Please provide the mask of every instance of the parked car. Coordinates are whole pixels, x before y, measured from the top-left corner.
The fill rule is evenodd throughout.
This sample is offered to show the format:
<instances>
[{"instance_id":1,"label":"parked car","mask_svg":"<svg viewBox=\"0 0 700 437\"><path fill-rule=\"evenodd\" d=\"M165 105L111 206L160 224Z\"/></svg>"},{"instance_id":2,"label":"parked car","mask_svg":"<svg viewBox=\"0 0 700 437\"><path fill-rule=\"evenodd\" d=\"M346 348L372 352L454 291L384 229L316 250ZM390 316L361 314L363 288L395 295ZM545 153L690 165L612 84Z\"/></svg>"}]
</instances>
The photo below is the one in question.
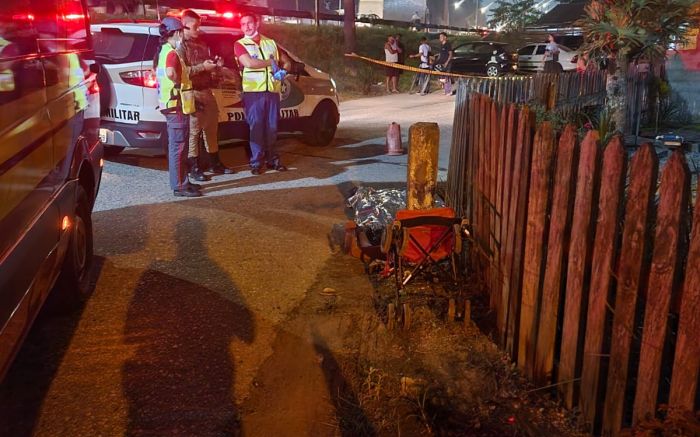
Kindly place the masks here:
<instances>
[{"instance_id":1,"label":"parked car","mask_svg":"<svg viewBox=\"0 0 700 437\"><path fill-rule=\"evenodd\" d=\"M99 115L99 92L85 0L6 1L0 8L0 189L0 342L0 381L4 376L50 292L61 306L78 302L89 290L89 274L93 252L91 213L101 180L102 147L98 139Z\"/></svg>"},{"instance_id":2,"label":"parked car","mask_svg":"<svg viewBox=\"0 0 700 437\"><path fill-rule=\"evenodd\" d=\"M157 83L153 69L153 59L159 46L158 22L111 22L92 25L97 59L103 66L99 79L103 106L100 137L109 153L118 153L126 147L146 148L167 150L167 135L165 118L158 109ZM309 144L320 146L328 145L333 139L339 120L339 102L334 81L329 75L303 63L291 53L285 51L294 62L294 66L282 85L280 131L287 132L301 131ZM213 90L219 106L219 136L222 143L238 139L247 140L249 130L245 119L240 93L231 80L226 80L224 75L217 88ZM229 74L240 74L233 51L233 43L243 35L239 29L228 26L203 25L201 37L209 44L212 57L220 55Z\"/></svg>"},{"instance_id":3,"label":"parked car","mask_svg":"<svg viewBox=\"0 0 700 437\"><path fill-rule=\"evenodd\" d=\"M539 72L544 71L546 43L537 43L527 45L518 50L518 58L519 70L523 72ZM564 71L576 70L577 54L574 50L562 45L558 45L560 52L558 61Z\"/></svg>"},{"instance_id":4,"label":"parked car","mask_svg":"<svg viewBox=\"0 0 700 437\"><path fill-rule=\"evenodd\" d=\"M487 41L475 41L462 44L455 47L452 64L452 72L459 73L471 73L485 75L490 77L494 77L508 73L515 72L518 70L517 55L509 50L507 44L503 43Z\"/></svg>"}]
</instances>

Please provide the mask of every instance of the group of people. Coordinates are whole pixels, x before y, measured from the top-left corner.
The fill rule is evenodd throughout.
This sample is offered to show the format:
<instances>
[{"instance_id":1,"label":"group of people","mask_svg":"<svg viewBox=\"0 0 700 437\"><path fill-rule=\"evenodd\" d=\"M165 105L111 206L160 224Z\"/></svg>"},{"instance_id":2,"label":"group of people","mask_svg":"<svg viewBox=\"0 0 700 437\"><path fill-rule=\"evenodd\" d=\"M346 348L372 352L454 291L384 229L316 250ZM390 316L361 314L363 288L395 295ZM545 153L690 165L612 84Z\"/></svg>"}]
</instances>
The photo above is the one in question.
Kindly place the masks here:
<instances>
[{"instance_id":1,"label":"group of people","mask_svg":"<svg viewBox=\"0 0 700 437\"><path fill-rule=\"evenodd\" d=\"M199 155L202 139L209 158L208 171L214 174L234 174L233 170L221 162L218 149L218 123L219 109L212 91L224 69L222 60L218 57L211 59L209 48L200 36L200 16L192 10L182 12L181 18L165 17L160 24L161 46L154 59L154 67L158 84L159 109L166 116L168 140L168 165L170 186L175 196L198 197L202 195L201 186L193 181L205 181L209 179L200 166ZM250 145L251 151L250 166L252 175L261 175L267 167L279 171L287 171L275 149L280 102L281 79L289 62L285 55L281 57L275 41L258 33L260 18L251 14L244 14L240 20L243 37L234 43L234 52L242 75L233 74L228 77L240 78L246 120L250 128Z\"/></svg>"},{"instance_id":2,"label":"group of people","mask_svg":"<svg viewBox=\"0 0 700 437\"><path fill-rule=\"evenodd\" d=\"M409 55L410 58L420 58L419 68L426 70L435 70L449 73L454 53L452 47L445 32L439 34L440 47L438 53L434 55L426 37L422 37L419 44L418 53ZM401 34L388 35L384 47L386 63L394 63L398 65L403 65L405 58L405 48L401 41ZM387 93L399 93L398 86L398 79L402 72L401 68L395 68L391 66L386 66L386 89ZM418 73L413 83L418 86L420 95L424 95L428 94L431 74L425 73ZM443 75L440 79L445 95L452 95L452 83L451 78Z\"/></svg>"}]
</instances>

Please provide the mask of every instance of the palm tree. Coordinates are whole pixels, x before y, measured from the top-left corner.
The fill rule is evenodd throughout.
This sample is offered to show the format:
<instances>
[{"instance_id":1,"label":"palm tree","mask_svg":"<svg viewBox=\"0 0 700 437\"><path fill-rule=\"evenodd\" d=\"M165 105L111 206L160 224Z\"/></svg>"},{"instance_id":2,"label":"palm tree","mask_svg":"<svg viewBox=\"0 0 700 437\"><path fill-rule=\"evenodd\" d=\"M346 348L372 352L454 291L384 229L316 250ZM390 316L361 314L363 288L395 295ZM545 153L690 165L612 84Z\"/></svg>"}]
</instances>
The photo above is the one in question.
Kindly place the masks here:
<instances>
[{"instance_id":1,"label":"palm tree","mask_svg":"<svg viewBox=\"0 0 700 437\"><path fill-rule=\"evenodd\" d=\"M607 104L617 129L622 132L626 132L627 89L627 74L630 63L640 59L656 62L665 60L667 49L674 43L682 43L689 28L698 24L698 0L593 0L586 7L586 14L577 24L582 28L584 35L583 51L589 53L591 60L603 56L611 62L607 83Z\"/></svg>"}]
</instances>

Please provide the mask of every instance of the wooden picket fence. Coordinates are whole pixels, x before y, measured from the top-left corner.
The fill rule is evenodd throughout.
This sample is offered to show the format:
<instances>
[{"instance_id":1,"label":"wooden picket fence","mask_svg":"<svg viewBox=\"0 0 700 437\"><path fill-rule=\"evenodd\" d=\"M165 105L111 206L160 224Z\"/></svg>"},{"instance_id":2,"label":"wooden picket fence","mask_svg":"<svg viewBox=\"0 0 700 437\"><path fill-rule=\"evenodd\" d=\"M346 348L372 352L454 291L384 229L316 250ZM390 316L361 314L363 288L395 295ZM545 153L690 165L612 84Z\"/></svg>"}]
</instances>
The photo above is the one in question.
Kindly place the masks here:
<instances>
[{"instance_id":1,"label":"wooden picket fence","mask_svg":"<svg viewBox=\"0 0 700 437\"><path fill-rule=\"evenodd\" d=\"M495 77L495 78L476 76L460 79L459 87L464 87L467 92L484 94L501 103L538 104L556 109L565 114L574 111L579 111L587 106L604 103L606 95L606 72L597 70L581 74L575 71L559 73L538 73L530 75L519 75Z\"/></svg>"},{"instance_id":2,"label":"wooden picket fence","mask_svg":"<svg viewBox=\"0 0 700 437\"><path fill-rule=\"evenodd\" d=\"M458 89L447 189L448 203L472 221L475 276L489 294L491 310L495 312L496 338L525 375L541 386L553 385L567 407L580 406L582 420L592 432L615 436L623 428L655 414L659 404L692 411L696 397L700 357L700 200L691 212L689 172L682 152L673 153L658 177L658 160L653 147L645 144L630 157L617 136L601 147L597 132L589 130L581 142L572 125L557 134L547 122L537 125L528 107L500 103L462 87Z\"/></svg>"}]
</instances>

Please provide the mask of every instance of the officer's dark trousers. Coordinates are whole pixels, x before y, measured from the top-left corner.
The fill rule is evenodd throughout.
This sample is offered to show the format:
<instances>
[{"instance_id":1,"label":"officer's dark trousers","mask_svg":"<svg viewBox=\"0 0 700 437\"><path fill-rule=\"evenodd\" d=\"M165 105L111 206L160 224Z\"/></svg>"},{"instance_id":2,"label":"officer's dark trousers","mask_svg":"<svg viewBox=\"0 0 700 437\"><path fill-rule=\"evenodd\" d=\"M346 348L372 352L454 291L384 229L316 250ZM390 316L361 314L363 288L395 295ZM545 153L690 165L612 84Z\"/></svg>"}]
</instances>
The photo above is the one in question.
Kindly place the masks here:
<instances>
[{"instance_id":1,"label":"officer's dark trousers","mask_svg":"<svg viewBox=\"0 0 700 437\"><path fill-rule=\"evenodd\" d=\"M189 116L183 114L179 109L178 111L165 114L166 118L168 138L168 165L170 188L173 190L178 190L185 189L188 184L186 160L187 159L189 134Z\"/></svg>"},{"instance_id":2,"label":"officer's dark trousers","mask_svg":"<svg viewBox=\"0 0 700 437\"><path fill-rule=\"evenodd\" d=\"M245 111L246 120L250 128L250 147L251 151L250 168L260 168L266 164L273 168L279 165L279 156L276 151L275 146L280 108L280 97L279 93L269 92L244 92L242 94Z\"/></svg>"}]
</instances>

